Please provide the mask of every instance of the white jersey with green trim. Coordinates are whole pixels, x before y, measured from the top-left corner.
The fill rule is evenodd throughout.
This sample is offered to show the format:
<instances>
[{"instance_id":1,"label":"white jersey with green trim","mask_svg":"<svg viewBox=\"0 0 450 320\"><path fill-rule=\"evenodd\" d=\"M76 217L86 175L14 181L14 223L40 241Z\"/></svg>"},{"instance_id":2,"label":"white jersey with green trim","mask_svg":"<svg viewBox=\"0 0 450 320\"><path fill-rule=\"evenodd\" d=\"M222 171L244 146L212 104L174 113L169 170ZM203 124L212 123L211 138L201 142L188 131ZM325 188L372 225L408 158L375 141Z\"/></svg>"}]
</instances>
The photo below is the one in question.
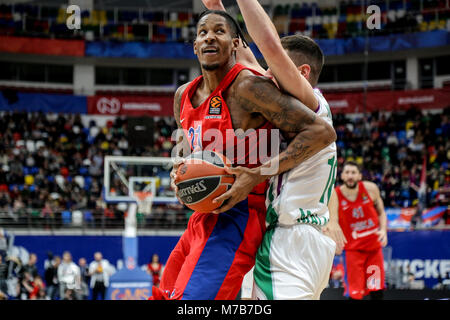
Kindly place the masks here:
<instances>
[{"instance_id":1,"label":"white jersey with green trim","mask_svg":"<svg viewBox=\"0 0 450 320\"><path fill-rule=\"evenodd\" d=\"M266 201L267 213L267 224L277 223L280 225L290 225L300 223L305 223L313 225L322 226L326 224L329 219L328 202L335 184L337 160L336 143L332 143L306 161L294 168L280 175L276 176L271 179ZM319 104L316 114L326 120L329 124L333 125L331 111L328 103L321 93L319 89L314 89L314 94L318 100Z\"/></svg>"}]
</instances>

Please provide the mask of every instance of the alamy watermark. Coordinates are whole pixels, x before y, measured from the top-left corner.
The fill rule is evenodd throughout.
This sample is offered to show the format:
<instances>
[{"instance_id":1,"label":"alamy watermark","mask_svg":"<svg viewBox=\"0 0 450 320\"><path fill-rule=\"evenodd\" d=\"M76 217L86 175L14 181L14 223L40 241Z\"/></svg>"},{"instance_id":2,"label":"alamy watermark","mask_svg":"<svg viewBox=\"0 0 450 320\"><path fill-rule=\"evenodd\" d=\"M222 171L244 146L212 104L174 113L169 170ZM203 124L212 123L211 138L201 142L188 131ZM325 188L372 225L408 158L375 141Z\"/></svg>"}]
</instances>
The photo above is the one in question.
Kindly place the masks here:
<instances>
[{"instance_id":1,"label":"alamy watermark","mask_svg":"<svg viewBox=\"0 0 450 320\"><path fill-rule=\"evenodd\" d=\"M366 21L366 27L370 30L375 30L373 29L380 30L381 28L381 10L379 6L377 5L371 5L367 7L366 14L368 14L369 15Z\"/></svg>"},{"instance_id":2,"label":"alamy watermark","mask_svg":"<svg viewBox=\"0 0 450 320\"><path fill-rule=\"evenodd\" d=\"M66 13L69 15L66 20L66 25L68 29L73 30L77 30L81 29L81 11L80 6L76 5L69 5L66 10ZM375 30L373 29L381 30L381 8L377 5L371 5L367 7L366 14L369 15L366 21L366 27L370 30Z\"/></svg>"},{"instance_id":3,"label":"alamy watermark","mask_svg":"<svg viewBox=\"0 0 450 320\"><path fill-rule=\"evenodd\" d=\"M267 163L274 157L278 155L280 150L280 133L278 129L257 129L249 129L245 131L241 129L226 129L225 136L220 130L213 128L208 129L203 132L197 128L192 127L188 130L178 129L172 133L171 140L176 143L171 152L171 156L174 162L181 158L185 158L191 154L192 150L209 150L224 154L233 165L255 165ZM271 161L269 166L265 166L261 168L262 175L272 175L278 172L279 166L278 161ZM201 144L209 142L206 147Z\"/></svg>"},{"instance_id":4,"label":"alamy watermark","mask_svg":"<svg viewBox=\"0 0 450 320\"><path fill-rule=\"evenodd\" d=\"M77 5L69 5L66 10L66 13L70 15L66 18L66 25L68 29L73 30L77 30L81 29L81 10L79 6Z\"/></svg>"}]
</instances>

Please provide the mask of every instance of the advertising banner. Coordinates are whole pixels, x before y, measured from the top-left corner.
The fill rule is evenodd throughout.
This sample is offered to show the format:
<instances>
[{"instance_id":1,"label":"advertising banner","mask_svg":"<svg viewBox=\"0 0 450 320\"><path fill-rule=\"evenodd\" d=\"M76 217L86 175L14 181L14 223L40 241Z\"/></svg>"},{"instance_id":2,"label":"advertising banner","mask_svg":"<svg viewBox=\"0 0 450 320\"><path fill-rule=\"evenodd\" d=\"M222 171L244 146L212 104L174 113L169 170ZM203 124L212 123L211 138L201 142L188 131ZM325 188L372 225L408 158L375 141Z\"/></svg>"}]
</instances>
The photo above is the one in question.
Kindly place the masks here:
<instances>
[{"instance_id":1,"label":"advertising banner","mask_svg":"<svg viewBox=\"0 0 450 320\"><path fill-rule=\"evenodd\" d=\"M388 244L392 249L391 263L398 268L405 274L409 271L413 273L415 280L423 280L426 287L431 288L444 279L450 279L450 230L417 230L409 232L388 232Z\"/></svg>"},{"instance_id":2,"label":"advertising banner","mask_svg":"<svg viewBox=\"0 0 450 320\"><path fill-rule=\"evenodd\" d=\"M33 93L23 93L11 90L0 91L0 111L16 111L53 113L78 114L84 114L87 112L86 103L86 96L76 96L68 94L55 94Z\"/></svg>"},{"instance_id":3,"label":"advertising banner","mask_svg":"<svg viewBox=\"0 0 450 320\"><path fill-rule=\"evenodd\" d=\"M0 36L0 52L19 53L65 56L72 56L83 57L85 54L85 41L83 40L50 39L26 37L20 37Z\"/></svg>"},{"instance_id":4,"label":"advertising banner","mask_svg":"<svg viewBox=\"0 0 450 320\"><path fill-rule=\"evenodd\" d=\"M443 88L441 89L429 89L401 91L380 91L368 92L365 99L363 92L347 93L324 93L324 96L327 100L333 113L360 113L365 111L370 112L377 111L395 111L406 110L412 107L420 109L434 109L445 108L450 105L450 88Z\"/></svg>"},{"instance_id":5,"label":"advertising banner","mask_svg":"<svg viewBox=\"0 0 450 320\"><path fill-rule=\"evenodd\" d=\"M110 277L110 284L107 291L106 300L147 300L151 296L152 290L152 282L150 276L144 271L138 268L130 269L128 267L124 267Z\"/></svg>"},{"instance_id":6,"label":"advertising banner","mask_svg":"<svg viewBox=\"0 0 450 320\"><path fill-rule=\"evenodd\" d=\"M169 95L161 95L159 96L91 96L87 98L88 110L88 114L105 115L117 115L140 116L173 116L173 96Z\"/></svg>"}]
</instances>

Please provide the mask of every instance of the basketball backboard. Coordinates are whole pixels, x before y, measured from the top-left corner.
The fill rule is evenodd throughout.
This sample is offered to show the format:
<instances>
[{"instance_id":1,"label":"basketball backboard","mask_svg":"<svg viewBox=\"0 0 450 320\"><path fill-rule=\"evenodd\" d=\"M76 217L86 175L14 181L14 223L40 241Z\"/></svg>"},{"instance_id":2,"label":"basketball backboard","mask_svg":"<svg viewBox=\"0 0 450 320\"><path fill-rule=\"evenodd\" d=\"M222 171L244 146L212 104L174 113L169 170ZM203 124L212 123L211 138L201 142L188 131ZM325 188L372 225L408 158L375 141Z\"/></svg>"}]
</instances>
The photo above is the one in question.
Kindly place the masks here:
<instances>
[{"instance_id":1,"label":"basketball backboard","mask_svg":"<svg viewBox=\"0 0 450 320\"><path fill-rule=\"evenodd\" d=\"M170 172L172 169L173 163L171 158L161 157L144 157L122 156L105 156L104 161L104 200L109 203L126 202L136 202L136 197L135 192L151 192L153 196L153 203L158 204L162 204L177 203L178 201L170 185Z\"/></svg>"}]
</instances>

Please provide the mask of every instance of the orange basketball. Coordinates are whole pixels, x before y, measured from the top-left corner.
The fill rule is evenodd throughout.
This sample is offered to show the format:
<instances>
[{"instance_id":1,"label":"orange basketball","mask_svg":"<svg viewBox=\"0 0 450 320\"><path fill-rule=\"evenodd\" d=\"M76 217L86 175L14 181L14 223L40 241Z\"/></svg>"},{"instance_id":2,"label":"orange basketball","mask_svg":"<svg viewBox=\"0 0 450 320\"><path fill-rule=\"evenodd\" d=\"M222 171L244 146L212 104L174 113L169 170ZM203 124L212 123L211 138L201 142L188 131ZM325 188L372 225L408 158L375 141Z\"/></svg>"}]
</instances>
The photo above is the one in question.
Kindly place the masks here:
<instances>
[{"instance_id":1,"label":"orange basketball","mask_svg":"<svg viewBox=\"0 0 450 320\"><path fill-rule=\"evenodd\" d=\"M184 163L180 165L177 171L177 179L175 180L178 190L177 195L187 207L198 212L207 213L221 206L223 203L214 203L211 201L225 192L230 189L235 180L234 176L227 173L224 168L231 166L231 162L223 155L219 153L211 151L200 151L192 154L187 158Z\"/></svg>"}]
</instances>

